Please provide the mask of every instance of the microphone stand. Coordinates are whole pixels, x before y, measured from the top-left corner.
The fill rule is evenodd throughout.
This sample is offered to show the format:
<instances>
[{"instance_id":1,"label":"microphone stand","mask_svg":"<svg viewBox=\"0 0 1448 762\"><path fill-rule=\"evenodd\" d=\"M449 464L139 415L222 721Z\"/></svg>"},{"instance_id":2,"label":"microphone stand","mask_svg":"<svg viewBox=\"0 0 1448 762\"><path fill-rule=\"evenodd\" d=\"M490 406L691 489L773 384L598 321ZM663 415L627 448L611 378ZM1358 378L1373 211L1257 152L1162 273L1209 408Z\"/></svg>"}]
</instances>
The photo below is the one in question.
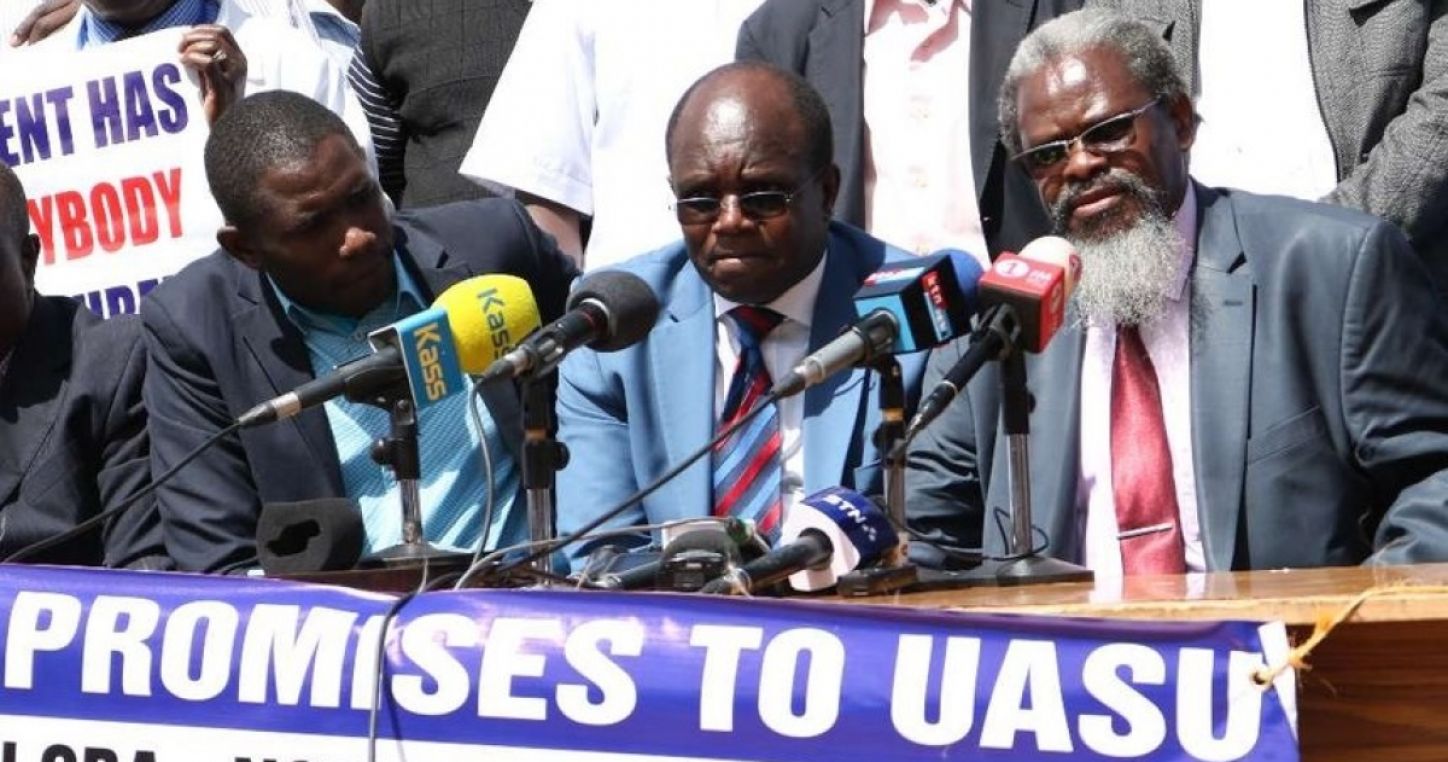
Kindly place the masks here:
<instances>
[{"instance_id":1,"label":"microphone stand","mask_svg":"<svg viewBox=\"0 0 1448 762\"><path fill-rule=\"evenodd\" d=\"M1029 479L1029 418L1032 402L1027 383L1024 356L1018 347L1013 346L1000 358L1003 424L1007 438L1010 529L1007 548L1011 560L1004 562L995 570L996 582L1003 586L1072 581L1092 581L1094 572L1084 567L1034 552L1034 542Z\"/></svg>"},{"instance_id":2,"label":"microphone stand","mask_svg":"<svg viewBox=\"0 0 1448 762\"><path fill-rule=\"evenodd\" d=\"M399 484L402 513L402 542L378 552L375 557L385 565L393 567L419 566L425 563L465 561L470 556L438 548L425 541L422 526L420 488L420 464L417 411L411 400L404 394L384 394L378 399L366 401L389 411L390 431L388 436L373 443L371 454L373 461L391 469Z\"/></svg>"},{"instance_id":3,"label":"microphone stand","mask_svg":"<svg viewBox=\"0 0 1448 762\"><path fill-rule=\"evenodd\" d=\"M539 378L531 377L523 381L523 414L524 438L522 458L522 480L526 495L528 528L531 542L552 542L556 537L553 489L557 471L565 467L568 461L568 452L565 445L553 438L552 406L547 382ZM548 574L552 569L551 554L545 554L531 561L531 569Z\"/></svg>"},{"instance_id":4,"label":"microphone stand","mask_svg":"<svg viewBox=\"0 0 1448 762\"><path fill-rule=\"evenodd\" d=\"M886 508L891 522L898 528L900 544L885 556L877 566L859 569L840 576L836 590L843 596L862 596L894 591L915 584L918 576L917 567L908 560L908 533L906 520L905 487L906 448L897 446L904 438L906 431L906 396L901 368L894 355L884 354L869 364L880 380L879 405L881 420L874 434L875 444L883 459Z\"/></svg>"}]
</instances>

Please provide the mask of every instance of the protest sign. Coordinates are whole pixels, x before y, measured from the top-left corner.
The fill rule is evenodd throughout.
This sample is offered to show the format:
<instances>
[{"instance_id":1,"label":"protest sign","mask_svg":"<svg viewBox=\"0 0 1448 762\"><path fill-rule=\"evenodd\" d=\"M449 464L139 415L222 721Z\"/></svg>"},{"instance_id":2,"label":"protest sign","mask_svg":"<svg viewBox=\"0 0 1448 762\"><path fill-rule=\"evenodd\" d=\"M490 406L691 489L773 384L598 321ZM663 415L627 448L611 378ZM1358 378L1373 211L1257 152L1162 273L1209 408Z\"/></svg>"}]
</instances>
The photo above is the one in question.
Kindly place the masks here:
<instances>
[{"instance_id":1,"label":"protest sign","mask_svg":"<svg viewBox=\"0 0 1448 762\"><path fill-rule=\"evenodd\" d=\"M44 47L13 56L0 74L0 159L13 168L26 188L31 226L40 239L42 250L37 273L37 289L44 294L76 296L102 316L135 312L144 293L189 262L212 252L221 218L207 186L202 154L209 127L202 112L196 75L181 65L177 48L184 30L175 28L83 51Z\"/></svg>"},{"instance_id":2,"label":"protest sign","mask_svg":"<svg viewBox=\"0 0 1448 762\"><path fill-rule=\"evenodd\" d=\"M1252 671L1287 649L1283 626L1241 622L1141 622L930 612L893 608L673 595L501 590L427 594L407 602L387 631L379 730L381 759L600 760L920 761L959 759L1297 760L1292 673L1267 686L1254 685ZM391 597L297 584L181 575L9 568L0 584L0 636L4 637L0 684L0 761L13 762L72 760L365 760L368 714L379 680L374 663Z\"/></svg>"}]
</instances>

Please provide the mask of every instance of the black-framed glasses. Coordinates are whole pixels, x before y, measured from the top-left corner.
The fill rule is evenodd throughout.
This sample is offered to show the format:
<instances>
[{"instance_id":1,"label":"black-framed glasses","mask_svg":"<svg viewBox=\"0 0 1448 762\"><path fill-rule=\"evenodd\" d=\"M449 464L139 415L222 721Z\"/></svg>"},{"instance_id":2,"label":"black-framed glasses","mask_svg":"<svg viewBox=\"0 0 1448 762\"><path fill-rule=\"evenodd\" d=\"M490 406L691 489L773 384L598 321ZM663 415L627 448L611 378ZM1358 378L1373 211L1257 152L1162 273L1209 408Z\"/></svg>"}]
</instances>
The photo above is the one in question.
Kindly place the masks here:
<instances>
[{"instance_id":1,"label":"black-framed glasses","mask_svg":"<svg viewBox=\"0 0 1448 762\"><path fill-rule=\"evenodd\" d=\"M826 164L793 189L788 191L777 190L755 191L739 194L727 194L722 198L699 196L675 199L673 206L678 222L688 225L711 224L719 217L726 199L733 197L741 213L750 220L757 221L778 217L786 213L795 197L811 183L821 176L828 167Z\"/></svg>"},{"instance_id":2,"label":"black-framed glasses","mask_svg":"<svg viewBox=\"0 0 1448 762\"><path fill-rule=\"evenodd\" d=\"M1098 156L1105 156L1121 152L1128 148L1135 138L1135 125L1138 117L1162 101L1162 96L1157 96L1140 107L1112 116L1095 124L1073 137L1048 142L1025 150L1013 156L1012 160L1020 162L1033 176L1040 176L1054 169L1069 157L1072 149L1078 143L1084 149Z\"/></svg>"}]
</instances>

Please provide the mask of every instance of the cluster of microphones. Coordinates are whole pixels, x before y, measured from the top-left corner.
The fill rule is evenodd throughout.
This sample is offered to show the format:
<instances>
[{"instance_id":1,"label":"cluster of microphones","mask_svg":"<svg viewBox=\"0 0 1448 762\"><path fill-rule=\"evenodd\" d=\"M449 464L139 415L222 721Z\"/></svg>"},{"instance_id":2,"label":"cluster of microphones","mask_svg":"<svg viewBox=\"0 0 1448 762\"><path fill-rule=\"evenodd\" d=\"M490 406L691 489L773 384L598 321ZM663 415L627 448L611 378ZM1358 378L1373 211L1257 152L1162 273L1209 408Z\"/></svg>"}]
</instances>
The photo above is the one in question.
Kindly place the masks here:
<instances>
[{"instance_id":1,"label":"cluster of microphones","mask_svg":"<svg viewBox=\"0 0 1448 762\"><path fill-rule=\"evenodd\" d=\"M642 280L625 272L601 271L583 278L571 294L564 316L544 327L528 283L510 275L483 275L453 285L428 309L372 334L373 353L249 410L236 421L242 427L270 424L337 397L366 402L384 393L405 395L419 410L470 387L467 376L478 384L529 382L550 375L568 353L583 346L609 353L645 340L659 313L658 298ZM1064 322L1067 302L1081 267L1073 247L1061 238L1049 237L1035 240L1018 254L1001 255L987 272L970 256L956 250L891 264L870 276L853 299L858 320L839 336L799 362L773 386L774 399L792 396L850 367L871 365L883 357L924 351L966 335L970 337L960 360L925 396L896 446L897 452L940 415L982 366L1011 352L1041 352ZM901 517L885 511L874 500L847 489L834 488L811 495L787 511L774 547L768 547L748 522L735 519L692 522L664 531L661 551L637 555L606 547L592 553L580 576L589 586L611 589L658 589L733 594L778 590L817 591L835 586L845 574L869 567L903 562Z\"/></svg>"}]
</instances>

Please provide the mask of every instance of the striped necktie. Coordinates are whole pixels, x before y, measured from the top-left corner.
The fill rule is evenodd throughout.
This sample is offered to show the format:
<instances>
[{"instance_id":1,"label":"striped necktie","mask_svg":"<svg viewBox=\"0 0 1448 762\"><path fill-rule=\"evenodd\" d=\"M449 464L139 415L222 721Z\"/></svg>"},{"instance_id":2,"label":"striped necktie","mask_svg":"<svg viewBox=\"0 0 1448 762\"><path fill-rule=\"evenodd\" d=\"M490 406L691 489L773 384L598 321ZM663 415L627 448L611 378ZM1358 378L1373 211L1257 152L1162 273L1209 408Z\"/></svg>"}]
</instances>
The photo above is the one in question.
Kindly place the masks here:
<instances>
[{"instance_id":1,"label":"striped necktie","mask_svg":"<svg viewBox=\"0 0 1448 762\"><path fill-rule=\"evenodd\" d=\"M713 449L713 515L721 517L735 516L754 520L760 532L771 538L777 529L782 511L781 488L782 465L780 456L781 438L777 406L771 403L768 408ZM739 356L716 430L721 430L756 408L768 393L772 384L760 347L762 341L784 318L766 307L738 306L728 313L738 328Z\"/></svg>"}]
</instances>

